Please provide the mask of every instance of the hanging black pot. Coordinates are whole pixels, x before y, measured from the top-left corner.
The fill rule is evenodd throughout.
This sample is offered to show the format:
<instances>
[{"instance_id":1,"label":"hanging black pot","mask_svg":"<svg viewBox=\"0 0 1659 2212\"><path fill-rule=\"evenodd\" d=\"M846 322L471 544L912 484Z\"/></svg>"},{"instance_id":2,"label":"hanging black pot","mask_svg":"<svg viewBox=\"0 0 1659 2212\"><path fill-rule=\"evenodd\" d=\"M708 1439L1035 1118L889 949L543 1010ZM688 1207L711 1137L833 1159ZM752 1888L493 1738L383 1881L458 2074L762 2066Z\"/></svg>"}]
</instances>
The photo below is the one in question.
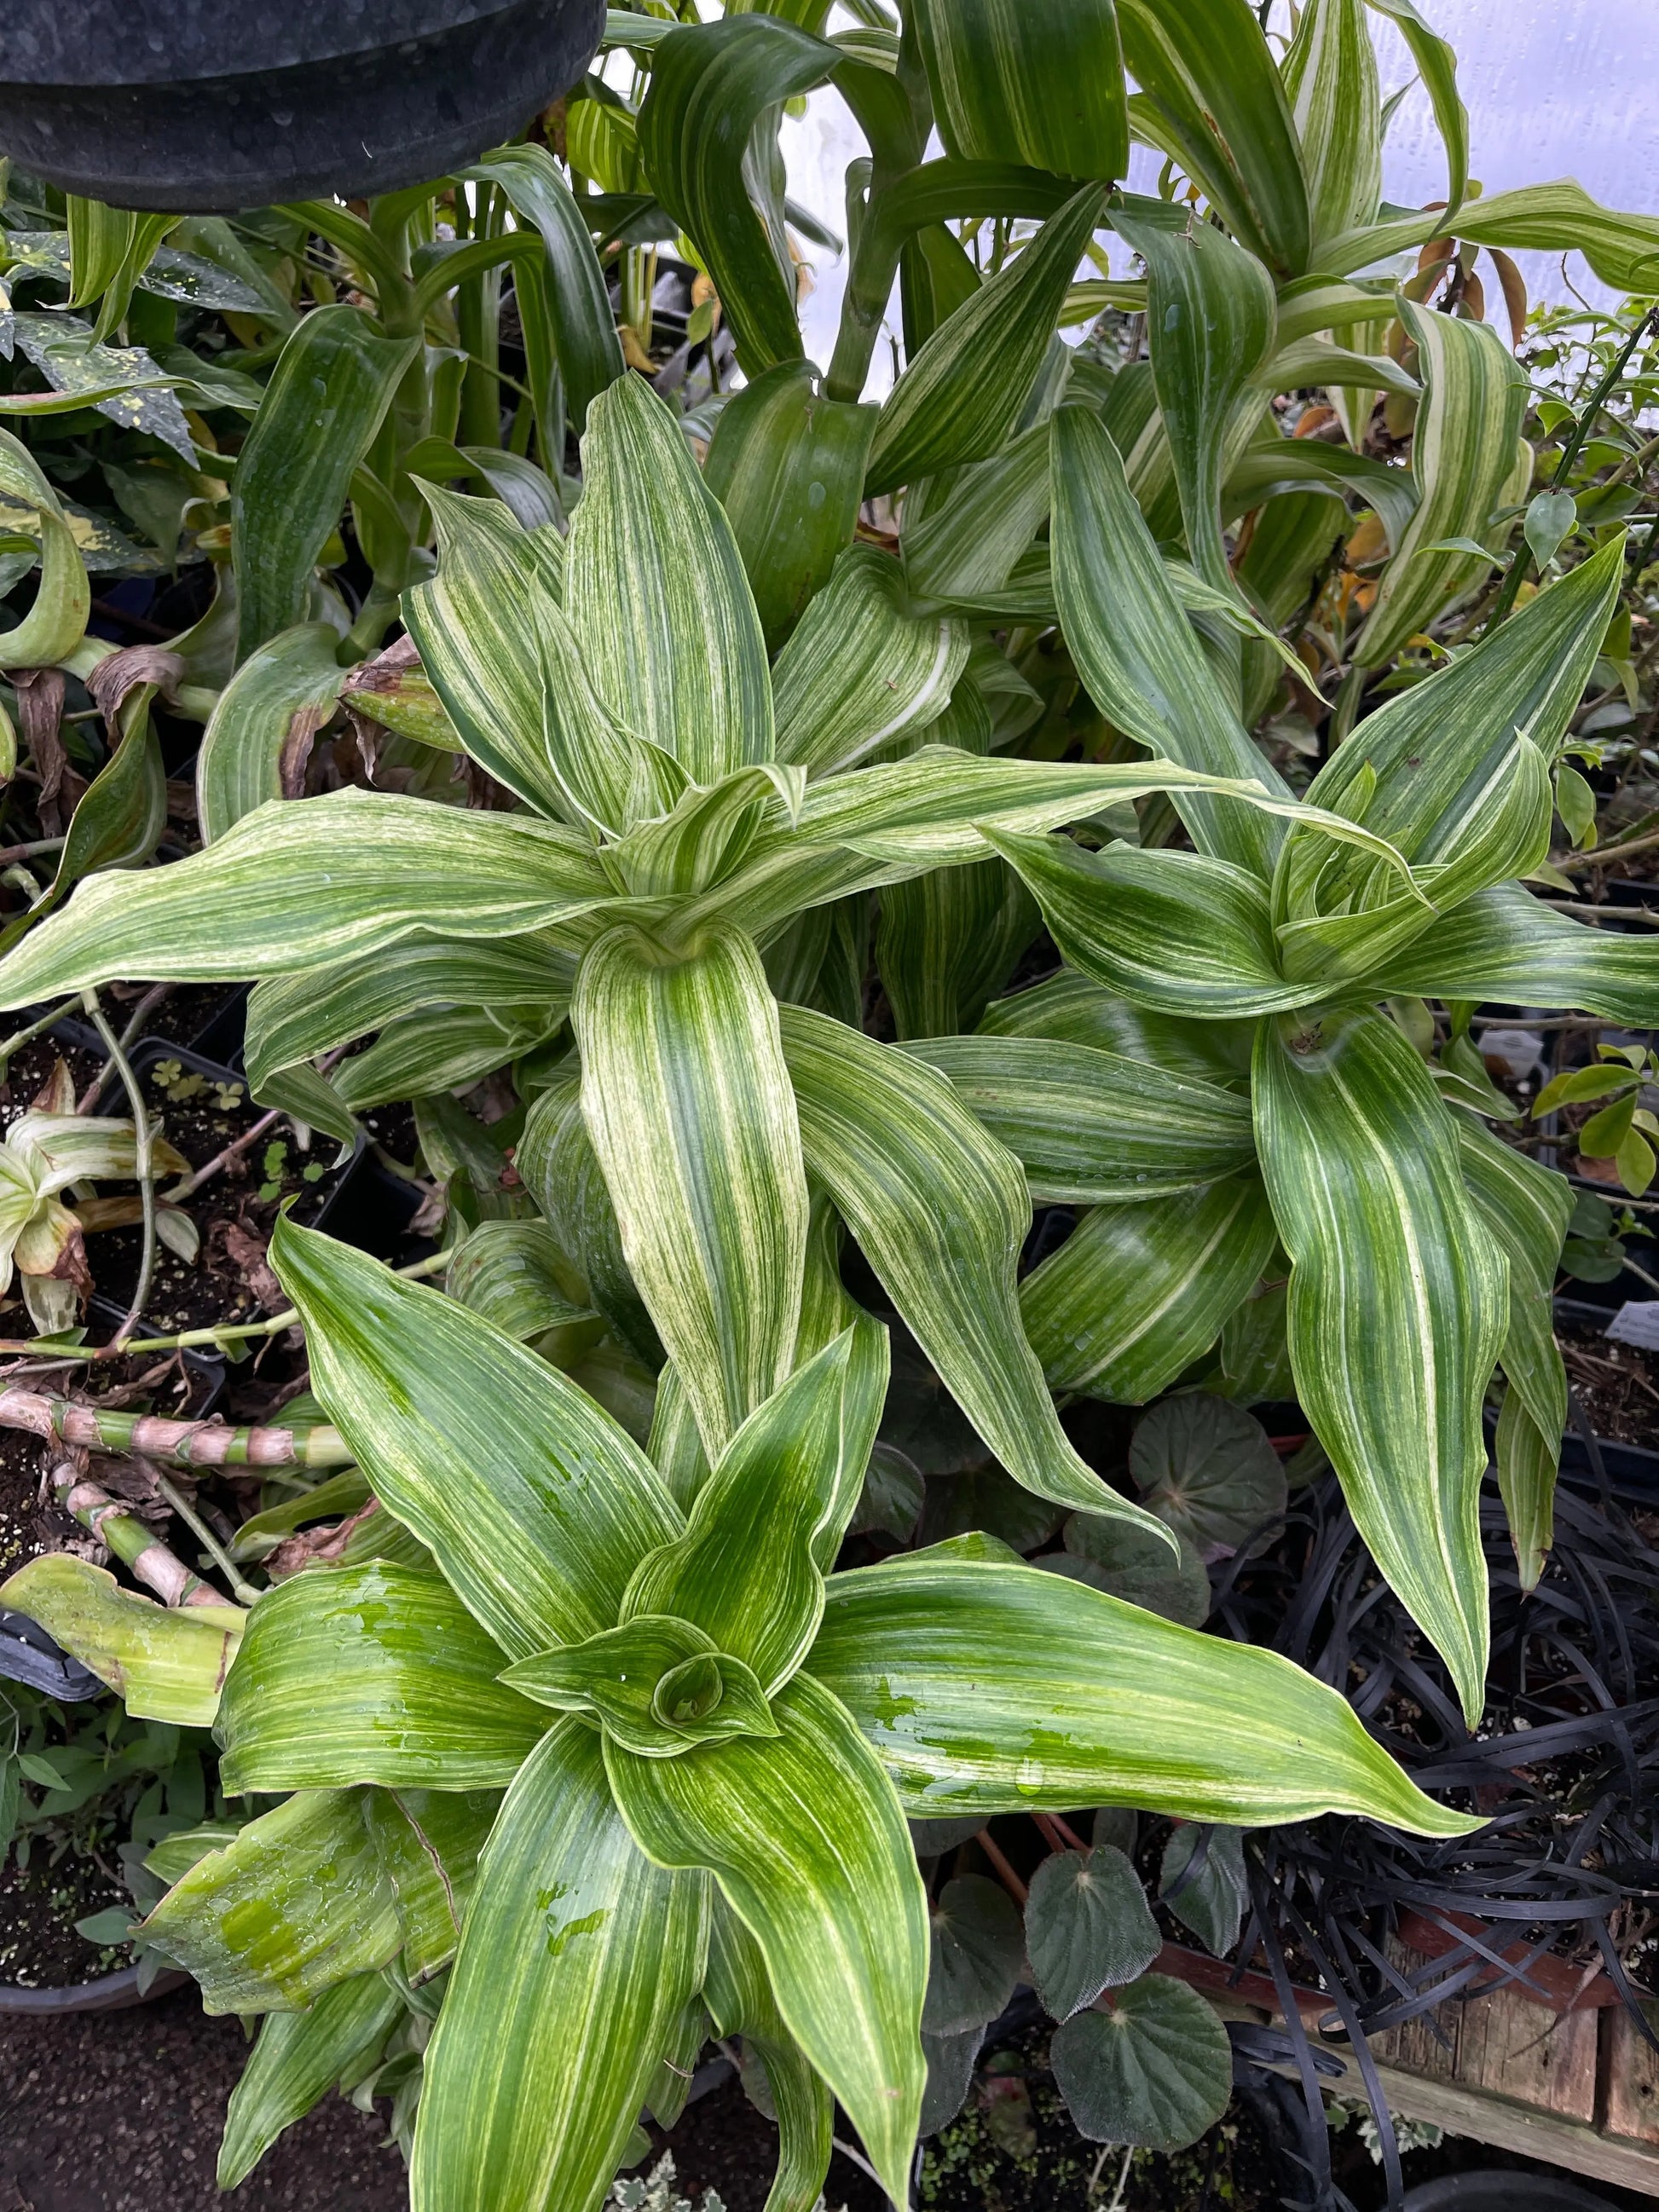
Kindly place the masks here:
<instances>
[{"instance_id":1,"label":"hanging black pot","mask_svg":"<svg viewBox=\"0 0 1659 2212\"><path fill-rule=\"evenodd\" d=\"M167 211L229 211L325 194L349 198L403 188L445 173L509 137L581 76L596 51L605 20L604 0L8 0L0 45L0 149L21 170L68 191L122 206Z\"/></svg>"}]
</instances>

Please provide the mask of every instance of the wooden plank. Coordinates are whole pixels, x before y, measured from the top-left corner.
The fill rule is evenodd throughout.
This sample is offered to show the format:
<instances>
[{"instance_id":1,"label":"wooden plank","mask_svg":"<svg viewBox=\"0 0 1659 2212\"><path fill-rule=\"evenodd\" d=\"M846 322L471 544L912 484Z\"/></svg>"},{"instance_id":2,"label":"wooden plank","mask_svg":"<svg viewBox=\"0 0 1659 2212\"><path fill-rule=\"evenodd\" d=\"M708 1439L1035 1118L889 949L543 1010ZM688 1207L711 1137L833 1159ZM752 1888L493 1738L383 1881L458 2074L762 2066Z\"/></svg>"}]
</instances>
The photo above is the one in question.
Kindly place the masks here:
<instances>
[{"instance_id":1,"label":"wooden plank","mask_svg":"<svg viewBox=\"0 0 1659 2212\"><path fill-rule=\"evenodd\" d=\"M1623 2005L1607 2017L1603 2033L1604 2127L1608 2135L1659 2147L1659 2055L1640 2033ZM1650 2026L1659 2028L1659 2004L1644 2007Z\"/></svg>"},{"instance_id":2,"label":"wooden plank","mask_svg":"<svg viewBox=\"0 0 1659 2212\"><path fill-rule=\"evenodd\" d=\"M1463 2007L1455 2078L1464 2087L1492 2091L1519 2103L1590 2126L1595 2122L1599 2023L1593 2009L1560 2014L1506 1988Z\"/></svg>"}]
</instances>

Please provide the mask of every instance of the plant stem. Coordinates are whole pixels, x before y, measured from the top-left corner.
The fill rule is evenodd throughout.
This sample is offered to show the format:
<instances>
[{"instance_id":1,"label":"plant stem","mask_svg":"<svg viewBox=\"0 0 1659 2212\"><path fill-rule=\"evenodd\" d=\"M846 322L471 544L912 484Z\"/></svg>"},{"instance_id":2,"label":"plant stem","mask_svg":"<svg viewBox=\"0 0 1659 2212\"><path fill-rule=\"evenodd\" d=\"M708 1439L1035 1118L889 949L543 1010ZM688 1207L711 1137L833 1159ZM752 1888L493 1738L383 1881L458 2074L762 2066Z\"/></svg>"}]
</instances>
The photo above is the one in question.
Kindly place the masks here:
<instances>
[{"instance_id":1,"label":"plant stem","mask_svg":"<svg viewBox=\"0 0 1659 2212\"><path fill-rule=\"evenodd\" d=\"M141 1090L126 1054L103 1013L95 990L85 994L84 1005L105 1045L108 1058L117 1069L131 1104L136 1134L136 1178L139 1186L143 1212L143 1244L139 1272L128 1313L117 1330L109 1347L112 1355L123 1346L135 1328L151 1286L156 1251L156 1212L153 1157L153 1131Z\"/></svg>"},{"instance_id":2,"label":"plant stem","mask_svg":"<svg viewBox=\"0 0 1659 2212\"><path fill-rule=\"evenodd\" d=\"M146 1584L170 1607L225 1605L223 1595L191 1572L152 1531L69 1460L54 1467L50 1480L58 1504L104 1543L129 1569L136 1579Z\"/></svg>"},{"instance_id":3,"label":"plant stem","mask_svg":"<svg viewBox=\"0 0 1659 2212\"><path fill-rule=\"evenodd\" d=\"M1024 1907L1029 1894L1028 1889L991 1835L988 1827L979 1831L975 1839L984 1851L1006 1888L1018 1904Z\"/></svg>"},{"instance_id":4,"label":"plant stem","mask_svg":"<svg viewBox=\"0 0 1659 2212\"><path fill-rule=\"evenodd\" d=\"M11 1058L25 1046L60 1021L76 1003L72 998L61 1002L58 1006L28 1026L14 1033L0 1043L0 1075L3 1075Z\"/></svg>"},{"instance_id":5,"label":"plant stem","mask_svg":"<svg viewBox=\"0 0 1659 2212\"><path fill-rule=\"evenodd\" d=\"M0 1391L0 1427L18 1429L75 1447L112 1453L133 1452L193 1468L235 1466L331 1468L355 1464L355 1455L337 1429L322 1423L305 1429L275 1425L232 1427L216 1420L177 1420L151 1414L118 1412L11 1387Z\"/></svg>"},{"instance_id":6,"label":"plant stem","mask_svg":"<svg viewBox=\"0 0 1659 2212\"><path fill-rule=\"evenodd\" d=\"M158 1485L162 1494L174 1511L197 1537L227 1579L238 1601L246 1605L256 1603L261 1593L245 1580L214 1535L166 1475L158 1474Z\"/></svg>"},{"instance_id":7,"label":"plant stem","mask_svg":"<svg viewBox=\"0 0 1659 2212\"><path fill-rule=\"evenodd\" d=\"M150 1017L178 987L173 981L155 984L139 1001L120 1036L120 1046L123 1051L130 1050L147 1024ZM89 1111L104 1084L107 1068L100 1071L77 1101L76 1112L84 1115Z\"/></svg>"},{"instance_id":8,"label":"plant stem","mask_svg":"<svg viewBox=\"0 0 1659 2212\"><path fill-rule=\"evenodd\" d=\"M191 1195L266 1133L282 1116L283 1109L271 1109L247 1130L224 1147L220 1152L173 1187L167 1194L170 1203L179 1203Z\"/></svg>"}]
</instances>

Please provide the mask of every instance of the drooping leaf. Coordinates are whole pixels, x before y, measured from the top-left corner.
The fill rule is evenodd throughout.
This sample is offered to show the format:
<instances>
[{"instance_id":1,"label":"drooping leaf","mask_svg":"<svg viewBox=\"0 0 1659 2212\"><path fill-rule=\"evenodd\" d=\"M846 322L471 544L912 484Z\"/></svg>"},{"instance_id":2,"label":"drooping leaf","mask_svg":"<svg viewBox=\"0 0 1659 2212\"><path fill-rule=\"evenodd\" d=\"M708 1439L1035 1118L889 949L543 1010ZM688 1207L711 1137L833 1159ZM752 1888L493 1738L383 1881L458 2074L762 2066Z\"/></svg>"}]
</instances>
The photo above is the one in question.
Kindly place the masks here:
<instances>
[{"instance_id":1,"label":"drooping leaf","mask_svg":"<svg viewBox=\"0 0 1659 2212\"><path fill-rule=\"evenodd\" d=\"M599 696L629 729L675 757L693 781L704 784L774 754L772 704L763 635L738 548L723 510L702 481L676 417L637 376L629 375L595 399L583 444L584 493L568 541L566 611Z\"/></svg>"},{"instance_id":2,"label":"drooping leaf","mask_svg":"<svg viewBox=\"0 0 1659 2212\"><path fill-rule=\"evenodd\" d=\"M801 1007L781 1010L784 1049L799 1113L803 1148L812 1172L829 1190L920 1344L984 1441L1026 1489L1073 1508L1136 1514L1079 1460L1060 1427L1015 1308L1015 1266L1030 1221L1030 1202L1017 1161L986 1134L941 1078L906 1055Z\"/></svg>"},{"instance_id":3,"label":"drooping leaf","mask_svg":"<svg viewBox=\"0 0 1659 2212\"><path fill-rule=\"evenodd\" d=\"M1249 1173L1180 1194L1158 1205L1100 1206L1085 1215L1075 1231L1020 1287L1021 1316L1051 1388L1127 1403L1143 1403L1166 1388L1215 1340L1224 1322L1255 1284L1274 1247L1274 1221L1259 1177Z\"/></svg>"},{"instance_id":4,"label":"drooping leaf","mask_svg":"<svg viewBox=\"0 0 1659 2212\"><path fill-rule=\"evenodd\" d=\"M453 1790L507 1785L544 1733L547 1716L497 1681L506 1657L441 1579L374 1561L355 1568L316 1568L293 1576L260 1601L225 1687L219 1721L226 1787L234 1795L376 1784L394 1789L426 1784Z\"/></svg>"},{"instance_id":5,"label":"drooping leaf","mask_svg":"<svg viewBox=\"0 0 1659 2212\"><path fill-rule=\"evenodd\" d=\"M992 1003L980 1024L980 1034L993 1036L1045 1038L1063 1044L1084 1046L1153 1067L1171 1075L1222 1088L1242 1088L1248 1081L1255 1027L1254 1020L1188 1019L1152 1012L1106 989L1073 969L1064 969L1042 982Z\"/></svg>"},{"instance_id":6,"label":"drooping leaf","mask_svg":"<svg viewBox=\"0 0 1659 2212\"><path fill-rule=\"evenodd\" d=\"M1273 284L1262 264L1220 230L1158 205L1156 215L1115 217L1115 227L1146 263L1148 276L1148 333L1161 418L1169 441L1188 551L1200 575L1231 597L1237 594L1221 533L1220 496L1230 428L1240 407L1259 410L1260 400L1251 396L1252 381L1273 348L1275 328Z\"/></svg>"},{"instance_id":7,"label":"drooping leaf","mask_svg":"<svg viewBox=\"0 0 1659 2212\"><path fill-rule=\"evenodd\" d=\"M264 2021L255 2048L229 2098L216 2177L220 2190L233 2191L246 2179L286 2128L306 2115L339 2079L381 2044L403 2008L399 1993L384 1977L372 1973L353 1977L325 1991L307 2012L271 2014Z\"/></svg>"},{"instance_id":8,"label":"drooping leaf","mask_svg":"<svg viewBox=\"0 0 1659 2212\"><path fill-rule=\"evenodd\" d=\"M1059 1850L1045 1859L1032 1875L1024 1917L1024 1931L1035 1986L1047 2011L1061 2022L1097 1998L1103 1989L1133 1983L1155 1960L1163 1942L1137 1873L1121 1850L1103 1844L1087 1853Z\"/></svg>"},{"instance_id":9,"label":"drooping leaf","mask_svg":"<svg viewBox=\"0 0 1659 2212\"><path fill-rule=\"evenodd\" d=\"M270 804L244 817L204 853L138 877L102 875L82 884L65 912L50 918L0 968L0 1000L20 1006L59 992L132 977L190 981L244 980L252 973L285 973L369 954L426 930L451 938L516 935L605 902L613 890L579 834L531 817L438 808L423 800L349 789L301 802Z\"/></svg>"},{"instance_id":10,"label":"drooping leaf","mask_svg":"<svg viewBox=\"0 0 1659 2212\"><path fill-rule=\"evenodd\" d=\"M1507 1327L1507 1261L1480 1232L1462 1182L1455 1126L1415 1050L1389 1021L1365 1012L1328 1016L1303 1030L1264 1023L1258 1041L1253 1095L1261 1169L1292 1270L1287 1314L1297 1393L1337 1470L1355 1521L1391 1586L1446 1661L1472 1722L1484 1705L1488 1614L1486 1574L1478 1530L1478 1491L1486 1461L1480 1405Z\"/></svg>"},{"instance_id":11,"label":"drooping leaf","mask_svg":"<svg viewBox=\"0 0 1659 2212\"><path fill-rule=\"evenodd\" d=\"M985 1560L971 1539L830 1579L824 1621L808 1664L874 1743L907 1810L921 1818L1115 1802L1244 1825L1266 1825L1340 1807L1421 1833L1460 1834L1474 1824L1427 1799L1367 1735L1343 1697L1271 1652L1197 1634L1075 1582L1013 1562Z\"/></svg>"},{"instance_id":12,"label":"drooping leaf","mask_svg":"<svg viewBox=\"0 0 1659 2212\"><path fill-rule=\"evenodd\" d=\"M866 483L867 496L886 491L949 465L981 459L999 448L1015 428L1039 373L1068 286L1104 204L1104 191L1091 185L1077 193L1046 222L1038 236L940 325L903 373L881 410Z\"/></svg>"},{"instance_id":13,"label":"drooping leaf","mask_svg":"<svg viewBox=\"0 0 1659 2212\"><path fill-rule=\"evenodd\" d=\"M763 1956L778 2008L789 2031L851 2117L889 2195L903 2196L925 2075L918 2035L926 1973L926 1904L907 1830L887 1778L844 1710L805 1673L787 1685L773 1705L783 1735L775 1741L738 1741L668 1759L643 1760L607 1746L606 1765L621 1810L636 1839L660 1865L709 1868Z\"/></svg>"},{"instance_id":14,"label":"drooping leaf","mask_svg":"<svg viewBox=\"0 0 1659 2212\"><path fill-rule=\"evenodd\" d=\"M877 417L876 410L823 397L811 363L784 361L750 383L722 409L705 463L704 481L727 513L754 594L769 648L776 651L793 633L811 599L829 580L840 554L852 544Z\"/></svg>"},{"instance_id":15,"label":"drooping leaf","mask_svg":"<svg viewBox=\"0 0 1659 2212\"><path fill-rule=\"evenodd\" d=\"M948 1077L957 1094L995 1138L1022 1160L1035 1204L1103 1204L1165 1196L1223 1177L1254 1159L1248 1103L1212 1084L1085 1044L1005 1033L932 1038L905 1048Z\"/></svg>"},{"instance_id":16,"label":"drooping leaf","mask_svg":"<svg viewBox=\"0 0 1659 2212\"><path fill-rule=\"evenodd\" d=\"M302 623L276 634L248 657L222 694L204 731L197 762L198 814L204 843L209 843L266 801L297 798L302 790L306 763L319 731L332 714L346 675L337 657L337 637L328 623Z\"/></svg>"},{"instance_id":17,"label":"drooping leaf","mask_svg":"<svg viewBox=\"0 0 1659 2212\"><path fill-rule=\"evenodd\" d=\"M1285 789L1250 739L1185 619L1155 544L1130 491L1120 455L1104 423L1086 409L1063 405L1053 421L1054 575L1063 632L1093 700L1117 726L1158 755L1208 773L1255 778L1277 794ZM1178 803L1198 848L1267 876L1281 835L1273 820L1239 805L1188 797Z\"/></svg>"},{"instance_id":18,"label":"drooping leaf","mask_svg":"<svg viewBox=\"0 0 1659 2212\"><path fill-rule=\"evenodd\" d=\"M927 1993L922 2013L923 2033L934 2035L954 2034L992 2021L1004 2011L1019 1979L1024 1960L1024 1942L1019 1917L1001 1884L980 1875L964 1875L946 1883L930 1909L931 1950Z\"/></svg>"},{"instance_id":19,"label":"drooping leaf","mask_svg":"<svg viewBox=\"0 0 1659 2212\"><path fill-rule=\"evenodd\" d=\"M675 2021L702 1976L707 1887L700 1873L665 1873L637 1850L609 1796L598 1741L574 1718L551 1730L508 1793L483 1859L451 1983L428 2051L410 2180L415 2212L574 2212L594 2204L615 2172Z\"/></svg>"},{"instance_id":20,"label":"drooping leaf","mask_svg":"<svg viewBox=\"0 0 1659 2212\"><path fill-rule=\"evenodd\" d=\"M1518 884L1503 884L1483 891L1442 918L1377 972L1374 985L1378 995L1407 995L1574 1008L1632 1027L1649 1027L1659 1016L1659 945L1649 938L1596 929L1541 903Z\"/></svg>"},{"instance_id":21,"label":"drooping leaf","mask_svg":"<svg viewBox=\"0 0 1659 2212\"><path fill-rule=\"evenodd\" d=\"M628 1267L616 1212L581 1115L579 1079L574 1076L550 1086L534 1101L515 1155L515 1167L586 1282L588 1299L620 1340L653 1372L663 1364L663 1349L652 1320Z\"/></svg>"},{"instance_id":22,"label":"drooping leaf","mask_svg":"<svg viewBox=\"0 0 1659 2212\"><path fill-rule=\"evenodd\" d=\"M598 1332L599 1317L573 1297L572 1272L556 1233L544 1220L485 1220L470 1232L452 1261L445 1284L449 1294L512 1335L526 1340L544 1337L550 1330Z\"/></svg>"},{"instance_id":23,"label":"drooping leaf","mask_svg":"<svg viewBox=\"0 0 1659 2212\"><path fill-rule=\"evenodd\" d=\"M334 1984L386 1966L404 1940L395 1898L363 1816L363 1793L348 1789L299 1792L241 1828L233 1842L198 1860L142 1923L144 1937L195 1976L209 2014L302 2011Z\"/></svg>"},{"instance_id":24,"label":"drooping leaf","mask_svg":"<svg viewBox=\"0 0 1659 2212\"><path fill-rule=\"evenodd\" d=\"M804 764L813 775L847 768L909 729L924 726L943 712L966 659L969 641L965 625L939 617L916 617L905 605L903 574L896 563L873 546L852 546L837 560L829 583L810 604L805 617L782 651L773 672L779 759Z\"/></svg>"},{"instance_id":25,"label":"drooping leaf","mask_svg":"<svg viewBox=\"0 0 1659 2212\"><path fill-rule=\"evenodd\" d=\"M702 1993L715 2033L725 2037L739 2033L762 2061L780 2133L777 2168L764 2212L816 2212L831 2154L835 2103L827 2087L806 2060L786 2027L773 1995L763 1957L753 1938L722 1898L712 1899L708 1970Z\"/></svg>"},{"instance_id":26,"label":"drooping leaf","mask_svg":"<svg viewBox=\"0 0 1659 2212\"><path fill-rule=\"evenodd\" d=\"M706 1450L717 1455L733 1431L777 1388L788 1370L799 1314L808 1204L795 1103L779 1037L777 1009L751 941L735 931L708 932L696 957L666 965L633 933L617 931L592 948L581 968L572 1017L582 1048L582 1112L614 1203L630 1269L690 1400Z\"/></svg>"},{"instance_id":27,"label":"drooping leaf","mask_svg":"<svg viewBox=\"0 0 1659 2212\"><path fill-rule=\"evenodd\" d=\"M119 1695L132 1717L187 1726L210 1726L218 1709L220 1692L248 1616L230 1606L186 1606L172 1608L120 1587L109 1572L68 1553L45 1553L27 1561L3 1585L4 1606L37 1621L69 1652Z\"/></svg>"},{"instance_id":28,"label":"drooping leaf","mask_svg":"<svg viewBox=\"0 0 1659 2212\"><path fill-rule=\"evenodd\" d=\"M341 304L318 308L303 317L286 342L238 461L232 493L233 557L238 579L239 660L302 618L314 565L328 535L336 526L353 477L380 428L397 386L420 349L419 337L387 338L378 335L371 318L356 307Z\"/></svg>"},{"instance_id":29,"label":"drooping leaf","mask_svg":"<svg viewBox=\"0 0 1659 2212\"><path fill-rule=\"evenodd\" d=\"M56 665L72 653L84 634L90 605L90 586L71 524L51 483L27 447L9 432L0 430L0 497L13 514L20 508L41 543L41 574L34 600L26 616L0 634L0 670Z\"/></svg>"},{"instance_id":30,"label":"drooping leaf","mask_svg":"<svg viewBox=\"0 0 1659 2212\"><path fill-rule=\"evenodd\" d=\"M1358 664L1374 666L1389 660L1448 600L1478 580L1483 567L1465 551L1429 550L1456 538L1485 539L1500 493L1514 471L1527 387L1525 374L1490 325L1437 314L1401 297L1398 313L1419 349L1425 392L1413 438L1413 470L1420 501L1379 586L1376 599L1352 649Z\"/></svg>"},{"instance_id":31,"label":"drooping leaf","mask_svg":"<svg viewBox=\"0 0 1659 2212\"><path fill-rule=\"evenodd\" d=\"M1224 2111L1232 2090L1231 2049L1224 2027L1206 1999L1184 1984L1163 1975L1147 1975L1115 1996L1110 2011L1084 2010L1064 2023L1053 2038L1051 2057L1058 2084L1074 2125L1089 2139L1171 2152L1184 2148L1206 2133Z\"/></svg>"},{"instance_id":32,"label":"drooping leaf","mask_svg":"<svg viewBox=\"0 0 1659 2212\"><path fill-rule=\"evenodd\" d=\"M1126 63L1146 103L1131 101L1131 131L1151 137L1204 191L1240 243L1280 276L1298 276L1307 268L1310 243L1309 208L1294 122L1270 49L1247 0L1119 0L1118 10Z\"/></svg>"},{"instance_id":33,"label":"drooping leaf","mask_svg":"<svg viewBox=\"0 0 1659 2212\"><path fill-rule=\"evenodd\" d=\"M774 15L749 14L732 20L690 27L665 37L653 52L650 84L638 118L638 145L653 189L665 209L696 243L731 324L741 365L751 379L780 362L800 359L803 350L797 319L793 273L776 230L757 205L756 166L767 156L754 146L757 126L768 109L823 82L840 58L835 49L799 26Z\"/></svg>"},{"instance_id":34,"label":"drooping leaf","mask_svg":"<svg viewBox=\"0 0 1659 2212\"><path fill-rule=\"evenodd\" d=\"M546 285L558 368L572 421L580 435L593 398L624 374L624 364L602 271L587 224L565 178L544 148L522 143L498 149L465 173L471 179L500 185L519 216L538 230L547 253L550 281Z\"/></svg>"},{"instance_id":35,"label":"drooping leaf","mask_svg":"<svg viewBox=\"0 0 1659 2212\"><path fill-rule=\"evenodd\" d=\"M283 1219L271 1243L271 1261L307 1328L316 1391L343 1428L378 1498L430 1547L461 1601L510 1656L525 1656L556 1640L576 1640L613 1625L626 1582L640 1554L677 1533L679 1516L643 1453L579 1389L537 1356L442 1294L398 1278L374 1259Z\"/></svg>"},{"instance_id":36,"label":"drooping leaf","mask_svg":"<svg viewBox=\"0 0 1659 2212\"><path fill-rule=\"evenodd\" d=\"M1127 173L1128 149L1127 109L1116 17L1112 0L1072 0L1061 11L1047 10L1040 21L1014 0L969 0L966 6L923 0L913 18L945 147L951 155L966 160L1013 160L1066 176L1118 179Z\"/></svg>"}]
</instances>

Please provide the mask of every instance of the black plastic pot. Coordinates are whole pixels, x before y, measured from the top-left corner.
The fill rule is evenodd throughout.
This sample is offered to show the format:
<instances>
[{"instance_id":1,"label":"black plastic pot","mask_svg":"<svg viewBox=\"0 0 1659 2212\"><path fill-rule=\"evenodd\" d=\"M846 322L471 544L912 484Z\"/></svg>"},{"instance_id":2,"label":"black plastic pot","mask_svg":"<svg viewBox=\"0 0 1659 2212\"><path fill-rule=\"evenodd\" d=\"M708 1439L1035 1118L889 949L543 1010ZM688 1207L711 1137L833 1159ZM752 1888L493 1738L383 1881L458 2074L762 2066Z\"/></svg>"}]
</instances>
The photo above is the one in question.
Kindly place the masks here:
<instances>
[{"instance_id":1,"label":"black plastic pot","mask_svg":"<svg viewBox=\"0 0 1659 2212\"><path fill-rule=\"evenodd\" d=\"M1503 2170L1490 2170L1445 2176L1411 2189L1403 2200L1402 2212L1608 2212L1608 2199L1589 2193L1559 2176Z\"/></svg>"},{"instance_id":2,"label":"black plastic pot","mask_svg":"<svg viewBox=\"0 0 1659 2212\"><path fill-rule=\"evenodd\" d=\"M228 212L330 193L346 198L397 190L441 175L511 136L581 76L599 46L605 0L296 0L258 9L196 0L9 0L0 52L0 149L21 169L66 190L124 206L161 210Z\"/></svg>"},{"instance_id":3,"label":"black plastic pot","mask_svg":"<svg viewBox=\"0 0 1659 2212\"><path fill-rule=\"evenodd\" d=\"M36 1989L0 1983L0 2014L24 2014L38 2018L125 2009L154 2001L185 1984L191 1978L182 1970L164 1967L144 1987L140 1987L140 1968L135 1965L85 1984Z\"/></svg>"}]
</instances>

